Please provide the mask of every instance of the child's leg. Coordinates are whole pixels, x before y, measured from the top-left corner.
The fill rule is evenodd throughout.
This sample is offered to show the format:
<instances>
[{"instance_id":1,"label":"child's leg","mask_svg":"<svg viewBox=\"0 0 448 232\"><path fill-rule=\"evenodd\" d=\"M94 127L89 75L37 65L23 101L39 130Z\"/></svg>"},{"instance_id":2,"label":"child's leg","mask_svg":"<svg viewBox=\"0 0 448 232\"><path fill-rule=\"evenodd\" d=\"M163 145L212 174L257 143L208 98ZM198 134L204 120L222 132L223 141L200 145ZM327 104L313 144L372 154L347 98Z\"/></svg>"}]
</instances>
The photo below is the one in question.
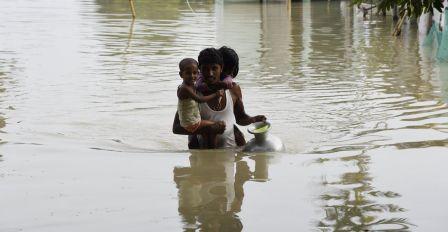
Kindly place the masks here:
<instances>
[{"instance_id":1,"label":"child's leg","mask_svg":"<svg viewBox=\"0 0 448 232\"><path fill-rule=\"evenodd\" d=\"M207 148L211 149L216 148L217 144L217 134L221 134L224 132L225 128L225 124L222 120L217 122L206 120L201 120L201 121L200 125L196 131L196 133L201 134L205 141L204 141L207 147Z\"/></svg>"}]
</instances>

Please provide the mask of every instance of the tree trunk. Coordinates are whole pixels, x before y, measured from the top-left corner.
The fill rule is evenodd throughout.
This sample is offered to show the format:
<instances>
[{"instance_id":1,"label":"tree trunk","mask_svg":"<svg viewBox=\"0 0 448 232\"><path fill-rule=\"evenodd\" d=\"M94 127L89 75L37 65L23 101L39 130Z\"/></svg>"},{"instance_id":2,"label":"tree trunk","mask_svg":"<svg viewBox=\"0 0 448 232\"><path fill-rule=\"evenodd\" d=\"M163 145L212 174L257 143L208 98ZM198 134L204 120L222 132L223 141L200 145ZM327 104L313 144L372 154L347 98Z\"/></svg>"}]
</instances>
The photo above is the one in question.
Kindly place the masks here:
<instances>
[{"instance_id":1,"label":"tree trunk","mask_svg":"<svg viewBox=\"0 0 448 232\"><path fill-rule=\"evenodd\" d=\"M399 36L401 33L401 28L404 21L406 17L406 12L403 12L402 16L396 26L394 31L392 35L395 36Z\"/></svg>"},{"instance_id":2,"label":"tree trunk","mask_svg":"<svg viewBox=\"0 0 448 232\"><path fill-rule=\"evenodd\" d=\"M393 9L393 20L396 21L399 19L398 14L398 9L397 4L394 4Z\"/></svg>"}]
</instances>

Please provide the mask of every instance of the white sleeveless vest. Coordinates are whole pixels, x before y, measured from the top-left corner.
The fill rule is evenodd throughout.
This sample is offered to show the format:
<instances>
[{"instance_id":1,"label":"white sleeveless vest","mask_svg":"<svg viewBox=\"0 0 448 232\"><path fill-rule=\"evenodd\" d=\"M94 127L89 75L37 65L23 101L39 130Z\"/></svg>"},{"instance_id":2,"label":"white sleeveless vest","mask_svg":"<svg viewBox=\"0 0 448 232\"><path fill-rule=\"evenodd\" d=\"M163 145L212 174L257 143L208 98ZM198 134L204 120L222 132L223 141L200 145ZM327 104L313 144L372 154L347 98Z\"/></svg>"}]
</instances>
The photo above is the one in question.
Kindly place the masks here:
<instances>
[{"instance_id":1,"label":"white sleeveless vest","mask_svg":"<svg viewBox=\"0 0 448 232\"><path fill-rule=\"evenodd\" d=\"M226 99L226 104L224 109L220 111L215 111L210 108L207 103L200 103L199 106L201 117L203 120L218 121L224 121L226 125L226 128L223 134L218 135L218 141L217 148L233 148L237 147L236 144L234 134L234 126L236 122L234 114L234 110L232 97L229 91L225 89ZM201 139L200 137L200 143L202 143Z\"/></svg>"}]
</instances>

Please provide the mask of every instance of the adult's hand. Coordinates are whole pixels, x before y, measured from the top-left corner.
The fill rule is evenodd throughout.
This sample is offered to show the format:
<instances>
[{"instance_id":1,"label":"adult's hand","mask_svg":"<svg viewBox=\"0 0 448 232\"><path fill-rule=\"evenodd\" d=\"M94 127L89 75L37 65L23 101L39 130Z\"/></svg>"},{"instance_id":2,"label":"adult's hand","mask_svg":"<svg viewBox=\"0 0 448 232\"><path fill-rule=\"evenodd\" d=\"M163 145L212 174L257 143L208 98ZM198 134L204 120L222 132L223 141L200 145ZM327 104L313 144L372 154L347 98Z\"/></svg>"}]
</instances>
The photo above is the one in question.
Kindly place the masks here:
<instances>
[{"instance_id":1,"label":"adult's hand","mask_svg":"<svg viewBox=\"0 0 448 232\"><path fill-rule=\"evenodd\" d=\"M256 116L255 116L251 118L253 123L258 122L263 122L267 120L267 118L263 115L258 115Z\"/></svg>"}]
</instances>

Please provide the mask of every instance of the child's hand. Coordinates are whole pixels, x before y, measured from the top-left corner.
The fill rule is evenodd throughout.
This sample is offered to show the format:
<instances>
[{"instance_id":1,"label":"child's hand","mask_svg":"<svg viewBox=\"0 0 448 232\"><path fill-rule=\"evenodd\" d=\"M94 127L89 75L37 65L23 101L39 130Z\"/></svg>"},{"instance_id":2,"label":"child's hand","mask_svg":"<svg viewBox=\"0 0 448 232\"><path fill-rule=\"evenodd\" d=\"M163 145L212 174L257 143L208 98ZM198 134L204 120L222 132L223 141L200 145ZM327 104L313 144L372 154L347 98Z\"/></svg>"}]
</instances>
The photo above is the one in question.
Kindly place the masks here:
<instances>
[{"instance_id":1,"label":"child's hand","mask_svg":"<svg viewBox=\"0 0 448 232\"><path fill-rule=\"evenodd\" d=\"M227 89L232 89L235 84L234 82L220 81L218 85L220 87L218 88Z\"/></svg>"},{"instance_id":2,"label":"child's hand","mask_svg":"<svg viewBox=\"0 0 448 232\"><path fill-rule=\"evenodd\" d=\"M216 93L216 97L219 98L223 97L224 93L224 91L222 90L218 90Z\"/></svg>"}]
</instances>

